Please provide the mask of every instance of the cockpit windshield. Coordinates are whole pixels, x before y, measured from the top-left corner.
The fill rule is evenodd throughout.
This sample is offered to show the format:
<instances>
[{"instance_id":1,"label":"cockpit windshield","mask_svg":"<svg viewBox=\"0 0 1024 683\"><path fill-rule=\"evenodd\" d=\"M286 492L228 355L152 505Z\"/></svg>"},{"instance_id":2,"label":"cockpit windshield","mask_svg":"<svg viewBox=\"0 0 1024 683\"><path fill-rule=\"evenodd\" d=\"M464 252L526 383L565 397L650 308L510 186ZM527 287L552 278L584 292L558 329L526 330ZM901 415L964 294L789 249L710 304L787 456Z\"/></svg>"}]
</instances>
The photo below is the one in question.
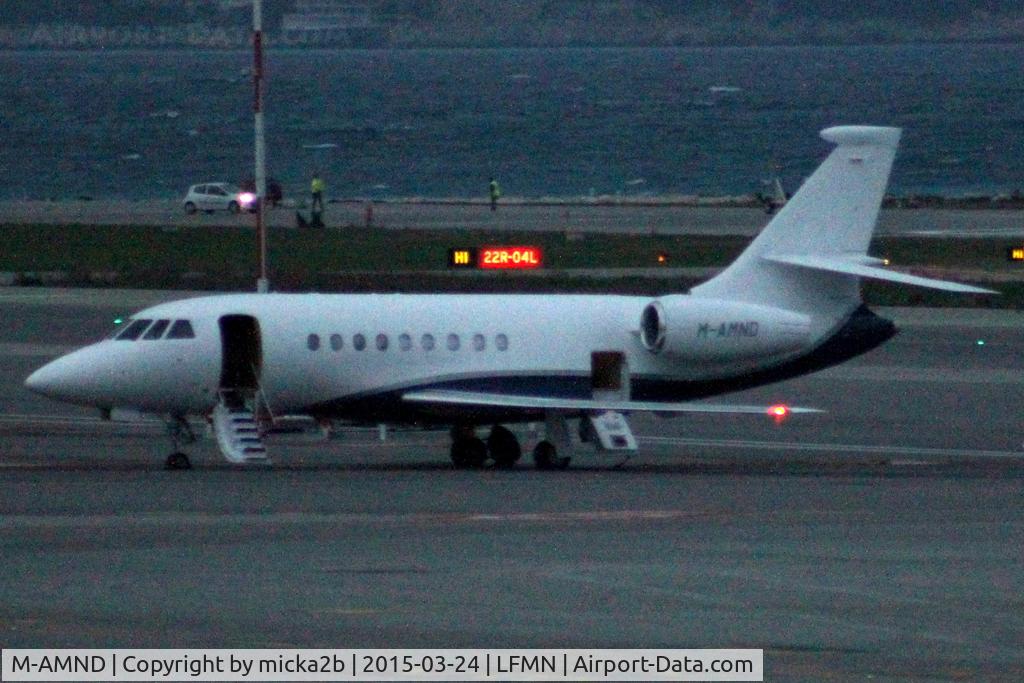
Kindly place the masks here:
<instances>
[{"instance_id":1,"label":"cockpit windshield","mask_svg":"<svg viewBox=\"0 0 1024 683\"><path fill-rule=\"evenodd\" d=\"M138 319L131 321L126 328L117 335L116 339L120 341L134 341L138 339L153 321L150 319Z\"/></svg>"},{"instance_id":2,"label":"cockpit windshield","mask_svg":"<svg viewBox=\"0 0 1024 683\"><path fill-rule=\"evenodd\" d=\"M164 332L170 324L170 320L164 319L156 321L146 332L142 339L149 340L157 340L161 338Z\"/></svg>"},{"instance_id":3,"label":"cockpit windshield","mask_svg":"<svg viewBox=\"0 0 1024 683\"><path fill-rule=\"evenodd\" d=\"M190 320L177 320L161 319L154 321L150 319L130 319L124 324L119 323L117 327L111 335L111 338L122 341L173 339L193 339L196 337Z\"/></svg>"}]
</instances>

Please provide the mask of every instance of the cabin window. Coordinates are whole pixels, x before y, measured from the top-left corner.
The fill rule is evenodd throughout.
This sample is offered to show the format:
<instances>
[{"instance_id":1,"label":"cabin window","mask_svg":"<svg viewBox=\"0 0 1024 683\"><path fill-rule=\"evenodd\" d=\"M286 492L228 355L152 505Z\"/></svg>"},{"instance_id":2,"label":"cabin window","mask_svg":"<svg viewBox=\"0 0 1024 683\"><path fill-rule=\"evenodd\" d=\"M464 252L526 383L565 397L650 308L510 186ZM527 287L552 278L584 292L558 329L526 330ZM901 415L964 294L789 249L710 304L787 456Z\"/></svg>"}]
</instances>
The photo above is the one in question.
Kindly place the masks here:
<instances>
[{"instance_id":1,"label":"cabin window","mask_svg":"<svg viewBox=\"0 0 1024 683\"><path fill-rule=\"evenodd\" d=\"M334 333L330 337L330 346L333 351L340 351L343 347L343 337L339 334Z\"/></svg>"},{"instance_id":2,"label":"cabin window","mask_svg":"<svg viewBox=\"0 0 1024 683\"><path fill-rule=\"evenodd\" d=\"M435 347L435 340L432 334L427 333L422 336L421 341L421 346L423 350L428 351L432 351Z\"/></svg>"},{"instance_id":3,"label":"cabin window","mask_svg":"<svg viewBox=\"0 0 1024 683\"><path fill-rule=\"evenodd\" d=\"M485 338L483 334L478 333L473 335L472 342L474 350L479 352L485 350L486 346L486 342Z\"/></svg>"},{"instance_id":4,"label":"cabin window","mask_svg":"<svg viewBox=\"0 0 1024 683\"><path fill-rule=\"evenodd\" d=\"M195 336L191 323L187 320L177 320L172 324L170 329L165 338L166 339L193 339Z\"/></svg>"},{"instance_id":5,"label":"cabin window","mask_svg":"<svg viewBox=\"0 0 1024 683\"><path fill-rule=\"evenodd\" d=\"M375 340L376 348L380 351L386 351L389 345L389 337L385 334L382 333L377 335Z\"/></svg>"},{"instance_id":6,"label":"cabin window","mask_svg":"<svg viewBox=\"0 0 1024 683\"><path fill-rule=\"evenodd\" d=\"M447 337L447 348L451 351L457 351L460 347L460 339L458 335L454 333L450 333Z\"/></svg>"},{"instance_id":7,"label":"cabin window","mask_svg":"<svg viewBox=\"0 0 1024 683\"><path fill-rule=\"evenodd\" d=\"M170 324L170 320L164 319L156 321L148 330L143 337L144 340L157 340L161 338L163 334Z\"/></svg>"},{"instance_id":8,"label":"cabin window","mask_svg":"<svg viewBox=\"0 0 1024 683\"><path fill-rule=\"evenodd\" d=\"M400 350L404 352L411 350L412 346L412 340L410 334L403 333L398 338Z\"/></svg>"},{"instance_id":9,"label":"cabin window","mask_svg":"<svg viewBox=\"0 0 1024 683\"><path fill-rule=\"evenodd\" d=\"M132 322L117 337L118 340L133 341L137 340L151 323L152 319L140 319Z\"/></svg>"},{"instance_id":10,"label":"cabin window","mask_svg":"<svg viewBox=\"0 0 1024 683\"><path fill-rule=\"evenodd\" d=\"M354 335L353 340L353 346L355 350L360 351L364 350L366 347L366 339L364 335L360 333Z\"/></svg>"},{"instance_id":11,"label":"cabin window","mask_svg":"<svg viewBox=\"0 0 1024 683\"><path fill-rule=\"evenodd\" d=\"M309 334L307 338L307 346L309 350L313 351L317 351L320 347L320 339L319 335L315 334Z\"/></svg>"},{"instance_id":12,"label":"cabin window","mask_svg":"<svg viewBox=\"0 0 1024 683\"><path fill-rule=\"evenodd\" d=\"M509 345L509 341L507 335L502 333L495 336L495 344L496 348L500 351L506 351Z\"/></svg>"}]
</instances>

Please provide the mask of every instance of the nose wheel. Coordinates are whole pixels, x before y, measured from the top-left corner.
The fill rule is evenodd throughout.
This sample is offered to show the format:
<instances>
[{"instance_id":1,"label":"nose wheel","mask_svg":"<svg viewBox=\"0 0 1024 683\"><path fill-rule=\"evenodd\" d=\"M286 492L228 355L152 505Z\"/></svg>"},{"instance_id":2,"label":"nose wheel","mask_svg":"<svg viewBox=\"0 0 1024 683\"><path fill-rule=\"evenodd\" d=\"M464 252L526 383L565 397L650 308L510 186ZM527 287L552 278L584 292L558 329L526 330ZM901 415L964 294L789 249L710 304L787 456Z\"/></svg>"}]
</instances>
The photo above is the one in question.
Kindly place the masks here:
<instances>
[{"instance_id":1,"label":"nose wheel","mask_svg":"<svg viewBox=\"0 0 1024 683\"><path fill-rule=\"evenodd\" d=\"M169 455L166 460L165 465L165 470L184 470L191 469L192 465L190 460L186 454L181 452L176 452Z\"/></svg>"}]
</instances>

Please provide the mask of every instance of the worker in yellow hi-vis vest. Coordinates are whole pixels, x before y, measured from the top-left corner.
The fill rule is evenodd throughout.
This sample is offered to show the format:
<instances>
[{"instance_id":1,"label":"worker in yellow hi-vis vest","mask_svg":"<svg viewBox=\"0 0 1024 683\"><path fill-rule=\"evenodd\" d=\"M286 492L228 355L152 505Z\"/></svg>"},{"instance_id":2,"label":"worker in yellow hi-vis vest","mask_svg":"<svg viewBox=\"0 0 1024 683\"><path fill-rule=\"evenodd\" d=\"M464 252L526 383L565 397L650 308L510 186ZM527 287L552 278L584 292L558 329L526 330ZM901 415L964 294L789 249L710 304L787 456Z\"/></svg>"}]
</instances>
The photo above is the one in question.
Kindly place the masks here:
<instances>
[{"instance_id":1,"label":"worker in yellow hi-vis vest","mask_svg":"<svg viewBox=\"0 0 1024 683\"><path fill-rule=\"evenodd\" d=\"M324 209L323 196L326 189L326 184L319 172L314 174L311 184L312 204L311 211L314 213L322 213Z\"/></svg>"}]
</instances>

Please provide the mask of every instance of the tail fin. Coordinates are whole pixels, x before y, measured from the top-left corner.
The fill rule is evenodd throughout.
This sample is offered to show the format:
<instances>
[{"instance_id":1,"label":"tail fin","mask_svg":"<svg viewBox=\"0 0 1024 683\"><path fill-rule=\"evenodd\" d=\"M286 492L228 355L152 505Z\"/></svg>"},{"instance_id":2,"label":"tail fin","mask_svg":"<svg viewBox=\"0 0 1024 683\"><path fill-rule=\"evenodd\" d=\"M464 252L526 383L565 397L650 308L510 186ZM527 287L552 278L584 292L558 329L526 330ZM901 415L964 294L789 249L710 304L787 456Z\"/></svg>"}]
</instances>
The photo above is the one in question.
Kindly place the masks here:
<instances>
[{"instance_id":1,"label":"tail fin","mask_svg":"<svg viewBox=\"0 0 1024 683\"><path fill-rule=\"evenodd\" d=\"M776 306L808 313L839 306L849 312L860 304L858 277L799 267L770 260L773 256L797 256L836 259L861 259L865 257L877 219L901 133L899 128L843 126L825 129L820 136L838 146L738 258L718 276L692 290L694 296L742 301Z\"/></svg>"},{"instance_id":2,"label":"tail fin","mask_svg":"<svg viewBox=\"0 0 1024 683\"><path fill-rule=\"evenodd\" d=\"M861 304L859 278L871 278L956 292L994 293L984 289L893 272L880 267L881 261L866 256L902 131L896 127L842 126L825 129L820 136L838 146L734 263L716 277L692 290L692 296L768 305L814 315L824 327L844 319Z\"/></svg>"}]
</instances>

